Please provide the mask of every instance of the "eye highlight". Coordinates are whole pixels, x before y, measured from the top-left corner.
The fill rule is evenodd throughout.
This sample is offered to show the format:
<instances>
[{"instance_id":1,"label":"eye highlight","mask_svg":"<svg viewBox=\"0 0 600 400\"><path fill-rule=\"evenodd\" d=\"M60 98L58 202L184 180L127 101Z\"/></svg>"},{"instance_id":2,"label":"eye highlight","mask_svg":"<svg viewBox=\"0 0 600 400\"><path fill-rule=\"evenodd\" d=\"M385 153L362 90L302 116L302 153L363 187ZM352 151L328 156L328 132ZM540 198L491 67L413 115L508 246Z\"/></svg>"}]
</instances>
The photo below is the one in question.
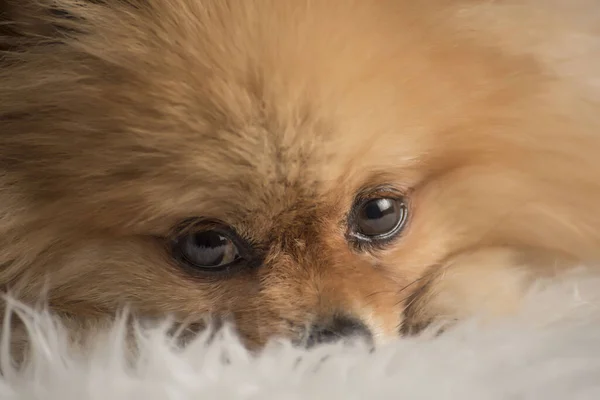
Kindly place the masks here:
<instances>
[{"instance_id":1,"label":"eye highlight","mask_svg":"<svg viewBox=\"0 0 600 400\"><path fill-rule=\"evenodd\" d=\"M392 238L404 228L408 215L408 207L403 197L382 196L380 197L372 197L361 199L355 203L349 222L349 227L351 236L361 241L372 242L383 242Z\"/></svg>"}]
</instances>

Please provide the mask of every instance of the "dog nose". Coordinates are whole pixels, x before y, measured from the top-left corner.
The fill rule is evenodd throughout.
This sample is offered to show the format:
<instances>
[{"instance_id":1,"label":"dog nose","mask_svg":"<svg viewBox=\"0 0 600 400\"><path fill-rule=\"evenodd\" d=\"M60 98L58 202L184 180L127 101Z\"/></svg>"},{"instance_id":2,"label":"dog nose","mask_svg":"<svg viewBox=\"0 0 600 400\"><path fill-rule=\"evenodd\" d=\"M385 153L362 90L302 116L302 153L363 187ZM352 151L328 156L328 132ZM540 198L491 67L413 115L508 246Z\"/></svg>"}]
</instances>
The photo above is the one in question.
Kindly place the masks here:
<instances>
[{"instance_id":1,"label":"dog nose","mask_svg":"<svg viewBox=\"0 0 600 400\"><path fill-rule=\"evenodd\" d=\"M358 338L363 339L370 343L372 342L372 336L370 331L366 325L356 319L343 316L336 316L327 323L323 324L316 324L311 327L306 342L306 346L311 347L319 344L330 343L345 339L353 339Z\"/></svg>"}]
</instances>

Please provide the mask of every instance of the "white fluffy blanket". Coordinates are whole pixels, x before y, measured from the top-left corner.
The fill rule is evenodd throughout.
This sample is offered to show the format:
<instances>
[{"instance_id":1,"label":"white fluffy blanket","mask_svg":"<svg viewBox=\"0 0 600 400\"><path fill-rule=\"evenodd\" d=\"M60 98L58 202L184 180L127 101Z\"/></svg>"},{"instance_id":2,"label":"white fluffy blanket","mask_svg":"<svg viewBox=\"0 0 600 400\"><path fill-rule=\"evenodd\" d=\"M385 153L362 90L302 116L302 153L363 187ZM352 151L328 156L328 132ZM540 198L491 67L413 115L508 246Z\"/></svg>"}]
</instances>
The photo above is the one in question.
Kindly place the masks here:
<instances>
[{"instance_id":1,"label":"white fluffy blanket","mask_svg":"<svg viewBox=\"0 0 600 400\"><path fill-rule=\"evenodd\" d=\"M220 338L208 345L202 337L184 350L175 349L160 329L140 332L141 357L135 364L126 364L123 355L122 329L117 324L108 336L98 339L92 352L84 355L68 349L64 335L47 315L30 313L26 318L35 343L34 358L25 368L18 370L11 366L4 347L0 359L4 376L0 378L0 399L86 400L163 399L413 399L600 399L600 280L577 277L553 287L539 287L530 294L524 313L493 325L483 325L471 320L435 339L417 338L399 340L372 352L358 345L331 345L307 351L294 348L284 343L270 346L258 357L249 356L231 333L224 330Z\"/></svg>"}]
</instances>

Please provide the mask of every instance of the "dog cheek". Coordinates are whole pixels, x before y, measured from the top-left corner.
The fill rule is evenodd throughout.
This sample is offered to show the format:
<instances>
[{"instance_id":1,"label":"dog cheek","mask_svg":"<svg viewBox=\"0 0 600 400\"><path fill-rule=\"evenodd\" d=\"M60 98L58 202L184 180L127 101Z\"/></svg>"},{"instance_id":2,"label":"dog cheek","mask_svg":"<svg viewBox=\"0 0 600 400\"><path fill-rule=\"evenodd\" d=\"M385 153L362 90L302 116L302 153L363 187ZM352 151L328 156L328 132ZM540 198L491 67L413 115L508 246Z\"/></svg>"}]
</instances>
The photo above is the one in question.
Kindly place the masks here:
<instances>
[{"instance_id":1,"label":"dog cheek","mask_svg":"<svg viewBox=\"0 0 600 400\"><path fill-rule=\"evenodd\" d=\"M490 247L463 253L449 259L442 266L438 267L414 290L405 303L404 316L401 333L407 335L417 334L430 327L437 330L444 330L457 321L472 317L477 318L484 322L512 314L518 310L527 289L532 281L534 267L526 263L526 260L518 250L500 247Z\"/></svg>"}]
</instances>

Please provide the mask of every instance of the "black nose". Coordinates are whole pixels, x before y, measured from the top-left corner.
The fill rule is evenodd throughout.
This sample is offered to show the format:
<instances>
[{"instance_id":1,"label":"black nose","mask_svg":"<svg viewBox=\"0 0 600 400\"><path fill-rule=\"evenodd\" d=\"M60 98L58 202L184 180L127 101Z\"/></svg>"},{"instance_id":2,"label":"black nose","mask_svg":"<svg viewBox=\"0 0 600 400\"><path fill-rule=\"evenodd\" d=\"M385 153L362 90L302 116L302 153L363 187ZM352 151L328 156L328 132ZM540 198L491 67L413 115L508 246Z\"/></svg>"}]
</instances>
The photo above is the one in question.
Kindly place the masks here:
<instances>
[{"instance_id":1,"label":"black nose","mask_svg":"<svg viewBox=\"0 0 600 400\"><path fill-rule=\"evenodd\" d=\"M372 340L372 336L367 326L358 320L343 316L336 316L327 323L323 324L316 324L311 327L306 342L306 347L311 347L319 344L330 343L345 339L353 339L358 338L363 339L370 343Z\"/></svg>"}]
</instances>

